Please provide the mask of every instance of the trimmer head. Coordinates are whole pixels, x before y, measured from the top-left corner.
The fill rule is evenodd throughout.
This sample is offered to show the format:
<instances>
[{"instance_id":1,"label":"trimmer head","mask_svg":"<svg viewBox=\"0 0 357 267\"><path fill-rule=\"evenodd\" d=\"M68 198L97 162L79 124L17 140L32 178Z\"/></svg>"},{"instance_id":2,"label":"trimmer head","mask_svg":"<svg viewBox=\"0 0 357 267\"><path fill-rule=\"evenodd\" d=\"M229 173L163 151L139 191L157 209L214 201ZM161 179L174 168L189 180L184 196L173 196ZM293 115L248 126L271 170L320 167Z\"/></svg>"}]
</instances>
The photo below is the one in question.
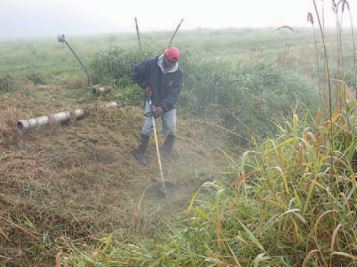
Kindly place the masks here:
<instances>
[{"instance_id":1,"label":"trimmer head","mask_svg":"<svg viewBox=\"0 0 357 267\"><path fill-rule=\"evenodd\" d=\"M175 183L167 181L164 181L164 183L158 182L154 183L152 187L152 192L161 198L166 198L174 192L175 187Z\"/></svg>"},{"instance_id":2,"label":"trimmer head","mask_svg":"<svg viewBox=\"0 0 357 267\"><path fill-rule=\"evenodd\" d=\"M165 185L165 183L161 183L159 190L159 193L161 197L165 197L166 198L168 194L167 189Z\"/></svg>"}]
</instances>

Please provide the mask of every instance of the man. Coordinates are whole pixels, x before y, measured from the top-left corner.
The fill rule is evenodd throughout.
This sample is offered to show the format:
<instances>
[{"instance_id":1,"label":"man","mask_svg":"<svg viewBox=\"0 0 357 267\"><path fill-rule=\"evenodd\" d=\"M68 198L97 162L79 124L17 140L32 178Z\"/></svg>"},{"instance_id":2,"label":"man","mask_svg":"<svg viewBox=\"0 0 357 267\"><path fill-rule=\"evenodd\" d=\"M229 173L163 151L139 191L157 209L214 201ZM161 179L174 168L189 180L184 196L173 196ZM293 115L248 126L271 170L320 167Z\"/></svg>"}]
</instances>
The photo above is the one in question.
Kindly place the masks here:
<instances>
[{"instance_id":1,"label":"man","mask_svg":"<svg viewBox=\"0 0 357 267\"><path fill-rule=\"evenodd\" d=\"M133 75L134 79L140 87L144 89L146 95L144 108L146 114L150 112L150 107L148 99L151 98L154 109L155 117L161 117L162 123L162 130L166 138L162 148L162 152L167 155L171 153L176 135L176 102L183 85L183 75L178 63L180 56L180 52L177 48L171 47L165 50L163 54L153 58L145 60L135 66ZM144 156L150 137L150 135L153 130L152 119L149 115L144 118L144 125L141 132L141 141L136 156L137 161L143 165L147 165Z\"/></svg>"}]
</instances>

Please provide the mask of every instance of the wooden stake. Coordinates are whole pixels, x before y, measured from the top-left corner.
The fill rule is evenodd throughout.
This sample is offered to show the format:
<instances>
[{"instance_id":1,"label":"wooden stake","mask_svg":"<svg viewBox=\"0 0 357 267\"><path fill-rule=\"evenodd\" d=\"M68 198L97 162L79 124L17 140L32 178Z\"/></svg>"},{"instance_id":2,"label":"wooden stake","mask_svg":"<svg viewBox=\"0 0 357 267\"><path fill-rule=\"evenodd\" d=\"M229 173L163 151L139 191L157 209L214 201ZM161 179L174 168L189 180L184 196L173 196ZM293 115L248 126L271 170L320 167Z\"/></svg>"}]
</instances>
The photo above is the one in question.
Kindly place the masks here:
<instances>
[{"instance_id":1,"label":"wooden stake","mask_svg":"<svg viewBox=\"0 0 357 267\"><path fill-rule=\"evenodd\" d=\"M183 17L180 22L176 28L176 29L173 34L168 45L168 47L170 47L175 36L183 21Z\"/></svg>"},{"instance_id":2,"label":"wooden stake","mask_svg":"<svg viewBox=\"0 0 357 267\"><path fill-rule=\"evenodd\" d=\"M135 20L136 30L137 36L139 49L141 49L141 43L139 29L137 19L135 16Z\"/></svg>"}]
</instances>

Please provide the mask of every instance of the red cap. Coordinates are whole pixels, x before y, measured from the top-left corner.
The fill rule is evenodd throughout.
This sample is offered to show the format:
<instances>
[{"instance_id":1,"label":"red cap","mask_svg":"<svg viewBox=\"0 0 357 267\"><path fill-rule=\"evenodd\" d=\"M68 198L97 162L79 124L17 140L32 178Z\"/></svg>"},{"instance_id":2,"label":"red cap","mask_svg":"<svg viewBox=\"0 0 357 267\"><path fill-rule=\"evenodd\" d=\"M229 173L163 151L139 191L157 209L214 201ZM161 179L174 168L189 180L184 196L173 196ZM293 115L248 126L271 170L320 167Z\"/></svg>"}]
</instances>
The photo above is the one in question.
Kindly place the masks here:
<instances>
[{"instance_id":1,"label":"red cap","mask_svg":"<svg viewBox=\"0 0 357 267\"><path fill-rule=\"evenodd\" d=\"M173 47L172 47L165 49L165 50L164 54L167 59L171 61L178 61L180 57L180 52L177 48Z\"/></svg>"}]
</instances>

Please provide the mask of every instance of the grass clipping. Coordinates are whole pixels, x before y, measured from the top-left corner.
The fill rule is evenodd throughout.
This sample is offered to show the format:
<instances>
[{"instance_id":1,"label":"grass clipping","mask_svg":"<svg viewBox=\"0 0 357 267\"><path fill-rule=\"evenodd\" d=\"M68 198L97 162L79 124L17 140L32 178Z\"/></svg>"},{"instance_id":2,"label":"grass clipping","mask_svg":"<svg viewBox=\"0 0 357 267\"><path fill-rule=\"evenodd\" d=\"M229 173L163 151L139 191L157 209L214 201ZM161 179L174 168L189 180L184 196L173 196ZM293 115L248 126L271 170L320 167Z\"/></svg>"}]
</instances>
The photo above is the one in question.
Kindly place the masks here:
<instances>
[{"instance_id":1,"label":"grass clipping","mask_svg":"<svg viewBox=\"0 0 357 267\"><path fill-rule=\"evenodd\" d=\"M35 85L24 82L18 82L18 87L8 94L0 95L0 266L3 262L8 266L48 266L52 264L58 251L66 250L68 243L95 245L98 237L115 229L118 234L127 237L156 231L159 217L169 218L181 210L194 191L205 179L219 170L225 161L219 150L225 143L221 132L191 120L180 119L177 126L182 132L176 140L175 149L180 155L175 161L162 157L165 175L175 186L168 199L158 199L153 189L158 182L159 174L154 142L150 141L146 155L148 166L142 167L132 155L137 148L143 119L142 109L138 107L124 106L113 108L105 108L102 102L84 98L78 98L78 94L85 95L85 91L70 91L58 86L45 85ZM16 132L16 121L66 110L73 110L78 107L84 108L87 116L80 121L72 120L63 125L52 125L21 132ZM164 140L158 123L161 145Z\"/></svg>"}]
</instances>

